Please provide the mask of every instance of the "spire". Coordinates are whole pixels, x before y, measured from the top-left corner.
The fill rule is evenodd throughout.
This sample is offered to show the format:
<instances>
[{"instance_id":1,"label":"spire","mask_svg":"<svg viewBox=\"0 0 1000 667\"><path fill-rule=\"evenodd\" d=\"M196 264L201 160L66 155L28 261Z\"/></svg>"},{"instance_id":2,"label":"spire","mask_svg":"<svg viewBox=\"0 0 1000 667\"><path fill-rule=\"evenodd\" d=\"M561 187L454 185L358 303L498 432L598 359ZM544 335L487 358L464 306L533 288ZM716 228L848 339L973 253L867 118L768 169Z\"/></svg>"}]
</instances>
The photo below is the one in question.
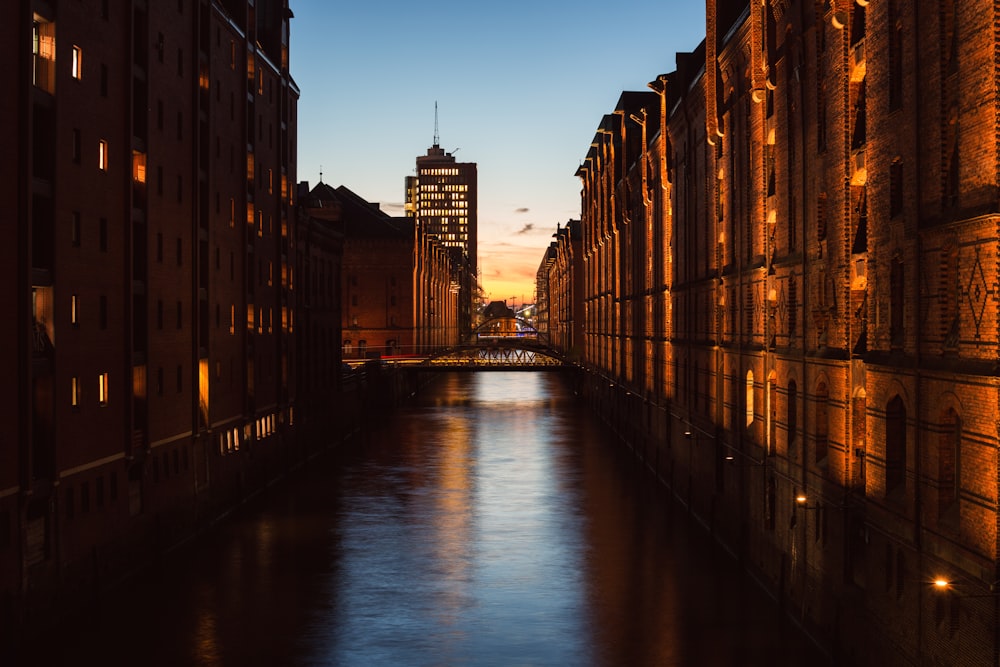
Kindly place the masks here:
<instances>
[{"instance_id":1,"label":"spire","mask_svg":"<svg viewBox=\"0 0 1000 667\"><path fill-rule=\"evenodd\" d=\"M438 147L440 143L439 139L438 116L438 104L435 100L435 110L434 127L434 131L433 146Z\"/></svg>"}]
</instances>

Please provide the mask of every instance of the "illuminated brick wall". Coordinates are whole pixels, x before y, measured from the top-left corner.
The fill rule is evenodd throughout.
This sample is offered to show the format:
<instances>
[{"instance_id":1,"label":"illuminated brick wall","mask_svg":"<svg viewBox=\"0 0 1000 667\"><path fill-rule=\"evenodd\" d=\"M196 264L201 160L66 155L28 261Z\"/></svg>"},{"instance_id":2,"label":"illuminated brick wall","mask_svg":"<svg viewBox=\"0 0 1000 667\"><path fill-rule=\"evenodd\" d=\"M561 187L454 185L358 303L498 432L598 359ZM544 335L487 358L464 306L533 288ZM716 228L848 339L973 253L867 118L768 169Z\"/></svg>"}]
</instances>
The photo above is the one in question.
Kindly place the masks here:
<instances>
[{"instance_id":1,"label":"illuminated brick wall","mask_svg":"<svg viewBox=\"0 0 1000 667\"><path fill-rule=\"evenodd\" d=\"M891 660L894 652L916 662L955 655L972 664L988 663L996 646L991 598L979 598L1000 575L997 544L998 388L995 372L998 317L996 99L992 75L997 47L991 3L771 2L750 7L738 2L707 2L710 44L676 58L676 69L650 83L666 110L660 134L647 133L645 152L630 145L638 114L621 106L603 118L581 169L586 321L585 359L594 371L653 401L670 415L666 433L626 399L597 395L612 424L626 431L638 421L657 434L655 467L679 498L786 600L805 611L808 625L853 662ZM963 583L943 596L925 584L936 575ZM636 223L652 212L645 239ZM660 153L659 169L650 169L648 158ZM657 305L660 285L670 300Z\"/></svg>"}]
</instances>

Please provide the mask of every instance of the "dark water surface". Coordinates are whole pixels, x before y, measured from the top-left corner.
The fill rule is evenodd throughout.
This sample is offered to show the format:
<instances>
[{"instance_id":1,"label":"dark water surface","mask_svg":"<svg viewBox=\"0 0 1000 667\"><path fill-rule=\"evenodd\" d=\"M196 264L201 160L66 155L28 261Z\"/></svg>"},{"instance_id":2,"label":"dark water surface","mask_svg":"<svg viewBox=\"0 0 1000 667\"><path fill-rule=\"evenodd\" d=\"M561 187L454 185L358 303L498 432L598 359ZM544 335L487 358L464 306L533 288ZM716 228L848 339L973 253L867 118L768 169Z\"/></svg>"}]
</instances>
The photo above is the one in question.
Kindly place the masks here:
<instances>
[{"instance_id":1,"label":"dark water surface","mask_svg":"<svg viewBox=\"0 0 1000 667\"><path fill-rule=\"evenodd\" d=\"M94 608L84 631L62 630L24 664L109 665L812 665L826 662L768 598L685 516L564 388L557 373L488 373L444 375L420 400L366 435L266 493L198 546L169 556L170 562Z\"/></svg>"}]
</instances>

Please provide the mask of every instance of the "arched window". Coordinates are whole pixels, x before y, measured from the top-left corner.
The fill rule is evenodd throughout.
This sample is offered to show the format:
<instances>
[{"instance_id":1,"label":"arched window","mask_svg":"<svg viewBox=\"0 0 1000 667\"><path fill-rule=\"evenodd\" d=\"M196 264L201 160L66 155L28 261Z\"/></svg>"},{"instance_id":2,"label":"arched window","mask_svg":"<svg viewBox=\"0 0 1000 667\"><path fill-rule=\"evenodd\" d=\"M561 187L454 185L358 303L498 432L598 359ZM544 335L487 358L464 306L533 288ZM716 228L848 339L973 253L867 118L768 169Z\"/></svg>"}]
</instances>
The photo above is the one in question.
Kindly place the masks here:
<instances>
[{"instance_id":1,"label":"arched window","mask_svg":"<svg viewBox=\"0 0 1000 667\"><path fill-rule=\"evenodd\" d=\"M343 347L342 358L350 358L353 353L353 348L351 339L345 339L343 342Z\"/></svg>"},{"instance_id":2,"label":"arched window","mask_svg":"<svg viewBox=\"0 0 1000 667\"><path fill-rule=\"evenodd\" d=\"M886 423L885 427L886 437L886 482L885 491L887 495L905 487L906 435L906 410L901 398L897 394L888 403L886 409Z\"/></svg>"},{"instance_id":3,"label":"arched window","mask_svg":"<svg viewBox=\"0 0 1000 667\"><path fill-rule=\"evenodd\" d=\"M366 340L358 340L358 355L362 358L366 357L367 353L367 344Z\"/></svg>"},{"instance_id":4,"label":"arched window","mask_svg":"<svg viewBox=\"0 0 1000 667\"><path fill-rule=\"evenodd\" d=\"M746 411L746 426L749 427L752 425L754 418L754 378L752 370L748 370L746 377L746 395L745 399Z\"/></svg>"}]
</instances>

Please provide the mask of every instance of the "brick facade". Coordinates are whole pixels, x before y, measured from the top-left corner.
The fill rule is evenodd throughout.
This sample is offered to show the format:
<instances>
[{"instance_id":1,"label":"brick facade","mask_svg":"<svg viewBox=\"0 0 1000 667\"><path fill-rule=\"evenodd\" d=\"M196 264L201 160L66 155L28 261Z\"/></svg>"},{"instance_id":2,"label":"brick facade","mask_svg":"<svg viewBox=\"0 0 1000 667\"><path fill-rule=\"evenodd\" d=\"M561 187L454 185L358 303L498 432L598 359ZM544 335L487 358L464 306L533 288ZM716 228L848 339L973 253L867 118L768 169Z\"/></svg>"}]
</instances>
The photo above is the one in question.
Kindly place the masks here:
<instances>
[{"instance_id":1,"label":"brick facade","mask_svg":"<svg viewBox=\"0 0 1000 667\"><path fill-rule=\"evenodd\" d=\"M19 0L5 10L4 43L15 48L1 77L13 103L4 107L4 145L16 148L3 173L12 212L9 275L3 298L19 324L4 330L6 396L19 397L0 451L0 612L4 618L65 601L97 581L118 578L154 550L179 542L270 477L295 446L295 236L294 197L297 88L288 71L289 8L284 0L193 0L175 3L45 2Z\"/></svg>"},{"instance_id":2,"label":"brick facade","mask_svg":"<svg viewBox=\"0 0 1000 667\"><path fill-rule=\"evenodd\" d=\"M603 117L581 170L586 361L592 372L590 397L666 484L839 657L850 664L997 663L998 512L998 275L996 36L996 8L990 2L768 2L761 6L709 0L707 38L694 53L677 54L675 70L649 83L653 93L624 93L613 113ZM938 576L952 583L942 591L930 584ZM549 312L560 307L550 291Z\"/></svg>"}]
</instances>

